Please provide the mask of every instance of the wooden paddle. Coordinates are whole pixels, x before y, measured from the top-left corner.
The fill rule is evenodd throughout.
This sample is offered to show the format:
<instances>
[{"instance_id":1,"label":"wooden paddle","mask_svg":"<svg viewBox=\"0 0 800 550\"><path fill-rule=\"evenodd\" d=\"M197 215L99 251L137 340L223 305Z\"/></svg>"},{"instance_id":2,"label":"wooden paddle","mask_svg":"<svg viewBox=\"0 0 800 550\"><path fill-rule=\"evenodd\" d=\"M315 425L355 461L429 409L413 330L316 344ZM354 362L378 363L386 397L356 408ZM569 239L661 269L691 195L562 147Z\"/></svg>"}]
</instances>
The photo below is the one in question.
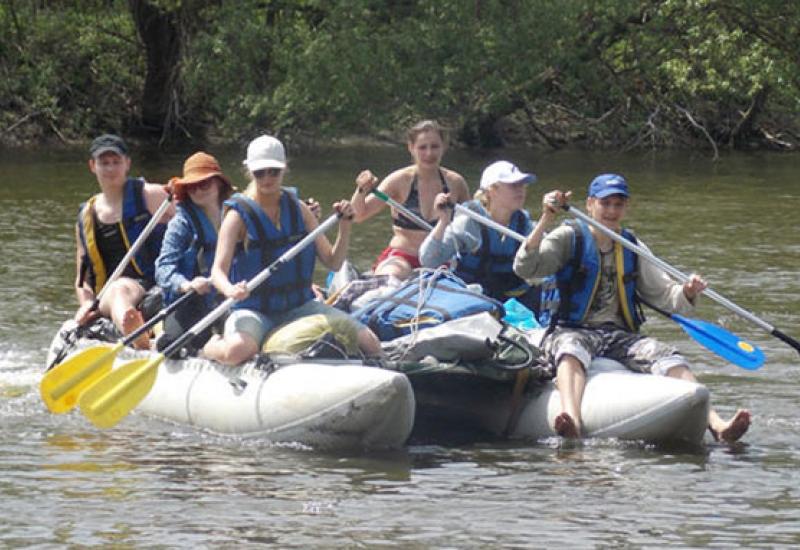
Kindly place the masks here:
<instances>
[{"instance_id":1,"label":"wooden paddle","mask_svg":"<svg viewBox=\"0 0 800 550\"><path fill-rule=\"evenodd\" d=\"M660 268L681 282L689 281L689 276L683 273L674 267L660 259L645 249L639 246L606 227L581 211L570 205L564 205L563 209L575 217L594 227L622 245ZM769 333L788 344L800 353L800 342L787 335L752 313L742 308L709 288L706 288L703 293L736 314L750 321Z\"/></svg>"},{"instance_id":2,"label":"wooden paddle","mask_svg":"<svg viewBox=\"0 0 800 550\"><path fill-rule=\"evenodd\" d=\"M146 323L114 345L98 345L75 352L62 362L46 372L40 384L40 394L48 409L54 413L65 413L75 407L82 392L111 371L115 357L126 346L130 344L156 324L185 303L194 295L195 291L191 290L161 310Z\"/></svg>"},{"instance_id":3,"label":"wooden paddle","mask_svg":"<svg viewBox=\"0 0 800 550\"><path fill-rule=\"evenodd\" d=\"M672 314L650 305L645 304L679 324L684 331L696 341L719 356L736 365L749 370L756 370L764 364L764 354L757 346L745 341L721 327L707 322L687 318L676 314ZM455 209L467 216L520 242L525 242L525 237L509 228L490 219L461 205L456 205ZM611 234L622 244L629 243L642 251L637 253L644 255L647 251L589 218ZM568 211L573 212L574 208L570 206ZM689 279L685 276L681 283Z\"/></svg>"},{"instance_id":4,"label":"wooden paddle","mask_svg":"<svg viewBox=\"0 0 800 550\"><path fill-rule=\"evenodd\" d=\"M156 380L158 366L167 358L175 354L186 343L202 332L228 310L235 302L233 298L228 298L163 351L154 357L132 360L113 370L88 388L79 398L80 408L84 415L95 425L102 428L112 427L128 414L148 394ZM319 236L338 222L340 214L333 214L326 220L247 283L247 289L251 292L282 266L303 250Z\"/></svg>"}]
</instances>

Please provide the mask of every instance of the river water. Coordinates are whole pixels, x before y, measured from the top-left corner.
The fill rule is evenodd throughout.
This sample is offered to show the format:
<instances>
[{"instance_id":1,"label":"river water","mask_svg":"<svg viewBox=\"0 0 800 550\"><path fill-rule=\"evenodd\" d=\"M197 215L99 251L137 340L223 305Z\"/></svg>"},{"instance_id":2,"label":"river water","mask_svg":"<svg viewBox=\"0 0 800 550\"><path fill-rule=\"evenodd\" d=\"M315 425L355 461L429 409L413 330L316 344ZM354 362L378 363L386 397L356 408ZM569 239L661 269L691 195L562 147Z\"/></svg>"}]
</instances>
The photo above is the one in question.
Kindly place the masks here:
<instances>
[{"instance_id":1,"label":"river water","mask_svg":"<svg viewBox=\"0 0 800 550\"><path fill-rule=\"evenodd\" d=\"M39 399L38 386L47 347L56 327L73 312L74 243L72 231L77 205L97 189L81 151L0 151L0 546L224 547L269 544L279 547L406 547L410 548L543 547L787 547L800 545L800 357L794 350L706 298L695 315L721 325L761 346L768 361L759 371L745 371L718 359L684 336L674 324L651 316L647 331L684 349L701 381L711 389L715 406L725 417L741 406L752 410L755 422L742 443L730 446L708 442L698 449L662 449L634 442L595 440L564 444L555 439L506 443L439 441L414 444L392 453L332 454L213 436L133 414L113 430L96 430L78 414L51 416ZM551 188L573 189L581 207L588 179L604 170L627 175L635 195L628 223L656 254L682 270L702 272L718 292L796 338L800 338L800 155L730 155L717 164L692 154L631 155L567 152L547 154L508 150L501 155L540 175L527 204L536 214L542 193ZM349 196L355 174L367 166L382 176L409 161L403 148L350 148L294 154L288 181L327 206L337 198ZM385 214L355 229L351 258L364 269L389 239L389 220ZM179 172L185 155L135 152L133 173L160 182ZM482 166L500 156L450 151L444 164L463 173L474 191ZM224 169L241 185L241 150L219 150Z\"/></svg>"}]
</instances>

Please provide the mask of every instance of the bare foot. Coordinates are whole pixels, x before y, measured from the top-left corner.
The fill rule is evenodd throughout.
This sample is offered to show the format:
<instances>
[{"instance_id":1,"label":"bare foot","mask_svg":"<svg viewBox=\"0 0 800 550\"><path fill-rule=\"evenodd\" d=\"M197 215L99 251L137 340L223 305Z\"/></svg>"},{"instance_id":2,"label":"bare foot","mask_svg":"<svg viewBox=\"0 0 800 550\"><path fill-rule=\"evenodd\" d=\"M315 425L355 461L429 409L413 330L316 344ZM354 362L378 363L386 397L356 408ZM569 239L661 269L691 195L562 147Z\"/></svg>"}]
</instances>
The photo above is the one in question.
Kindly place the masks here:
<instances>
[{"instance_id":1,"label":"bare foot","mask_svg":"<svg viewBox=\"0 0 800 550\"><path fill-rule=\"evenodd\" d=\"M739 409L730 421L726 422L715 428L709 428L715 440L730 443L737 441L748 431L751 421L751 415L749 411L745 409Z\"/></svg>"},{"instance_id":2,"label":"bare foot","mask_svg":"<svg viewBox=\"0 0 800 550\"><path fill-rule=\"evenodd\" d=\"M122 331L124 335L129 335L144 324L141 312L134 308L129 308L124 315L122 325ZM132 344L135 349L140 350L146 350L150 349L150 340L148 334L146 333L138 337Z\"/></svg>"},{"instance_id":3,"label":"bare foot","mask_svg":"<svg viewBox=\"0 0 800 550\"><path fill-rule=\"evenodd\" d=\"M557 434L562 437L569 438L580 438L580 433L573 419L567 412L563 412L555 418L554 427Z\"/></svg>"}]
</instances>

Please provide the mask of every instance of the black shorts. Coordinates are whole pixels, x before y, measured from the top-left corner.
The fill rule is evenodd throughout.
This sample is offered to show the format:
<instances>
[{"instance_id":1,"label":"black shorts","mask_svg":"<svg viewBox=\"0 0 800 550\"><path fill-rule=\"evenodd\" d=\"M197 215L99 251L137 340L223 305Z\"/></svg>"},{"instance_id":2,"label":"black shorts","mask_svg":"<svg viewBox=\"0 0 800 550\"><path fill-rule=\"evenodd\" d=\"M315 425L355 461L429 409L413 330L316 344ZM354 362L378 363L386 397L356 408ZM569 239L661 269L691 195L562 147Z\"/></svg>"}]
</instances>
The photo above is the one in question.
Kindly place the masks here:
<instances>
[{"instance_id":1,"label":"black shorts","mask_svg":"<svg viewBox=\"0 0 800 550\"><path fill-rule=\"evenodd\" d=\"M142 314L143 319L146 321L155 316L163 307L163 296L161 290L161 288L153 283L148 286L142 285L145 289L145 295L139 303L137 307Z\"/></svg>"}]
</instances>

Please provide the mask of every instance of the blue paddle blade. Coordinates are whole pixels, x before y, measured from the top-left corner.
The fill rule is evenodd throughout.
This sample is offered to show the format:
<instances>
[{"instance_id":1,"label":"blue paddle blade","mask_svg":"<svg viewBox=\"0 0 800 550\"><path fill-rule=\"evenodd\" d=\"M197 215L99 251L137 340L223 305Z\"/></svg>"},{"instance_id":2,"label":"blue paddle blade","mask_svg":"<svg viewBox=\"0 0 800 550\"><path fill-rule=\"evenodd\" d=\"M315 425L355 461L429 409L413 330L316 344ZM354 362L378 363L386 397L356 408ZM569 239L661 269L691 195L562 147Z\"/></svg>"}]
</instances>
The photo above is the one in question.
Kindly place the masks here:
<instances>
[{"instance_id":1,"label":"blue paddle blade","mask_svg":"<svg viewBox=\"0 0 800 550\"><path fill-rule=\"evenodd\" d=\"M742 339L721 327L705 321L686 318L676 314L670 314L671 318L681 325L685 332L702 345L716 354L734 364L748 370L757 370L764 364L765 357L762 351L756 346Z\"/></svg>"}]
</instances>

